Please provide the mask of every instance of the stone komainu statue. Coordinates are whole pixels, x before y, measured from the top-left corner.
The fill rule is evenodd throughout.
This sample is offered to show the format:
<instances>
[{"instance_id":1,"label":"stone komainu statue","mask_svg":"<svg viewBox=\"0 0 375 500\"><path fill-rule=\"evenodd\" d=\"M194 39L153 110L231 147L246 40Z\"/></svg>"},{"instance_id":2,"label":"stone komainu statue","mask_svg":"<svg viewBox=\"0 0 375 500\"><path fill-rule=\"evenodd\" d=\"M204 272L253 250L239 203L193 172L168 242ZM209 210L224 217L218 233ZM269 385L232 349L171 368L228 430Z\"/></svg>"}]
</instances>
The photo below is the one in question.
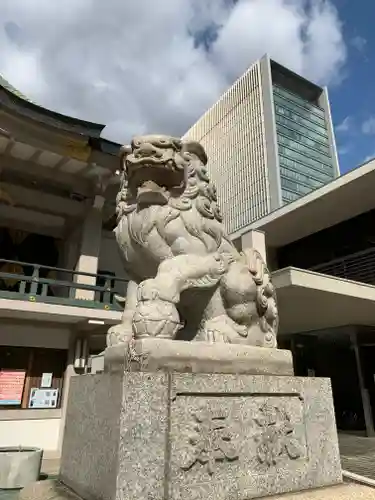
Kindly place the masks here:
<instances>
[{"instance_id":1,"label":"stone komainu statue","mask_svg":"<svg viewBox=\"0 0 375 500\"><path fill-rule=\"evenodd\" d=\"M117 197L117 225L114 231L124 259L129 280L122 323L109 329L106 342L110 346L136 338L153 337L172 339L236 343L274 348L276 344L278 316L275 292L266 266L260 254L255 249L246 249L240 253L234 247L224 229L214 186L210 181L206 169L207 157L203 147L198 142L185 142L177 138L159 135L135 137L130 147L122 147L122 169L120 190Z\"/></svg>"}]
</instances>

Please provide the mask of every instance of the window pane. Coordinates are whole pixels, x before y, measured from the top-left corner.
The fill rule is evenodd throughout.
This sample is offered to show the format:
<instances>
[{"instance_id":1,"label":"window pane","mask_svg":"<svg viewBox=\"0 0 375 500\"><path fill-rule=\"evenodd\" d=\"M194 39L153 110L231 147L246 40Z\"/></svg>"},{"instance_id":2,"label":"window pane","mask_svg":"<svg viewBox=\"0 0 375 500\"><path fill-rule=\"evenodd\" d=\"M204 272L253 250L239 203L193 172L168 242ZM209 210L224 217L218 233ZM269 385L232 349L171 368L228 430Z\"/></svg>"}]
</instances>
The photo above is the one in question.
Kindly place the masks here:
<instances>
[{"instance_id":1,"label":"window pane","mask_svg":"<svg viewBox=\"0 0 375 500\"><path fill-rule=\"evenodd\" d=\"M305 135L311 138L321 142L328 145L328 136L325 137L304 126L303 124L295 122L283 116L276 114L275 119L277 125L284 125L290 129Z\"/></svg>"},{"instance_id":2,"label":"window pane","mask_svg":"<svg viewBox=\"0 0 375 500\"><path fill-rule=\"evenodd\" d=\"M301 97L294 93L276 85L273 85L274 94L285 97L288 101L292 101L302 107L314 113L319 117L324 117L324 110L318 106L312 103L307 101Z\"/></svg>"},{"instance_id":3,"label":"window pane","mask_svg":"<svg viewBox=\"0 0 375 500\"><path fill-rule=\"evenodd\" d=\"M306 146L294 140L279 134L278 139L279 144L281 144L291 148L308 157L311 157L321 162L329 167L332 165L331 158L327 155Z\"/></svg>"},{"instance_id":4,"label":"window pane","mask_svg":"<svg viewBox=\"0 0 375 500\"><path fill-rule=\"evenodd\" d=\"M292 170L296 172L300 172L312 177L320 180L324 183L330 182L333 178L333 176L328 174L328 173L310 166L297 161L280 154L279 159L280 166L282 165L286 167L290 170Z\"/></svg>"},{"instance_id":5,"label":"window pane","mask_svg":"<svg viewBox=\"0 0 375 500\"><path fill-rule=\"evenodd\" d=\"M319 116L312 111L307 109L303 106L298 105L289 99L291 98L284 97L274 94L274 102L283 107L285 107L290 110L318 125L322 126L324 129L326 126L324 116Z\"/></svg>"},{"instance_id":6,"label":"window pane","mask_svg":"<svg viewBox=\"0 0 375 500\"><path fill-rule=\"evenodd\" d=\"M282 190L282 199L284 203L289 203L301 197L301 196L295 193L291 192L284 188Z\"/></svg>"},{"instance_id":7,"label":"window pane","mask_svg":"<svg viewBox=\"0 0 375 500\"><path fill-rule=\"evenodd\" d=\"M281 176L281 187L284 188L288 189L288 190L299 194L302 195L308 194L310 192L314 189L311 185L310 187L304 185L299 182L294 181Z\"/></svg>"},{"instance_id":8,"label":"window pane","mask_svg":"<svg viewBox=\"0 0 375 500\"><path fill-rule=\"evenodd\" d=\"M282 177L295 180L302 183L315 189L321 187L325 182L317 179L309 175L304 173L296 172L294 170L280 166L280 173Z\"/></svg>"},{"instance_id":9,"label":"window pane","mask_svg":"<svg viewBox=\"0 0 375 500\"><path fill-rule=\"evenodd\" d=\"M328 138L326 127L319 124L315 123L308 119L303 117L300 115L289 109L284 105L277 104L275 101L275 113L280 116L282 116L288 120L299 124L317 133L323 137Z\"/></svg>"},{"instance_id":10,"label":"window pane","mask_svg":"<svg viewBox=\"0 0 375 500\"><path fill-rule=\"evenodd\" d=\"M328 166L319 161L312 158L304 155L300 153L282 145L279 145L279 153L285 156L298 161L300 163L309 165L328 174L330 174L333 178L333 170L332 166Z\"/></svg>"},{"instance_id":11,"label":"window pane","mask_svg":"<svg viewBox=\"0 0 375 500\"><path fill-rule=\"evenodd\" d=\"M293 130L284 126L285 125L277 124L277 132L294 140L307 145L308 146L327 154L330 155L330 150L328 145L308 137L307 135Z\"/></svg>"}]
</instances>

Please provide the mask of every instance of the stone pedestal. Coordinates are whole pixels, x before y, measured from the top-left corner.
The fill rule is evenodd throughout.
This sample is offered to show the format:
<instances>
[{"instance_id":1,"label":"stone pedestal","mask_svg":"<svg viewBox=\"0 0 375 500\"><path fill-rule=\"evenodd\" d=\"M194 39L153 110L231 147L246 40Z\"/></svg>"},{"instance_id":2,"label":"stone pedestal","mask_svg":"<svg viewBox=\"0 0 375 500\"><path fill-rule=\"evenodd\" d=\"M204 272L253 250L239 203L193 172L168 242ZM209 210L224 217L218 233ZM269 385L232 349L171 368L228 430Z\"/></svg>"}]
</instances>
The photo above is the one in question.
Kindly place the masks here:
<instances>
[{"instance_id":1,"label":"stone pedestal","mask_svg":"<svg viewBox=\"0 0 375 500\"><path fill-rule=\"evenodd\" d=\"M155 372L159 370L172 372L193 373L216 373L266 375L293 375L293 362L291 352L287 350L275 349L268 349L261 347L246 346L238 344L173 341L155 338L147 338L112 347L106 349L104 356L104 364L106 371L112 372L137 371Z\"/></svg>"},{"instance_id":2,"label":"stone pedestal","mask_svg":"<svg viewBox=\"0 0 375 500\"><path fill-rule=\"evenodd\" d=\"M118 370L112 372L74 377L71 383L61 465L61 480L85 499L108 500L209 500L244 500L342 483L342 478L330 383L328 379L272 375L182 373L162 371L153 372L126 372Z\"/></svg>"}]
</instances>

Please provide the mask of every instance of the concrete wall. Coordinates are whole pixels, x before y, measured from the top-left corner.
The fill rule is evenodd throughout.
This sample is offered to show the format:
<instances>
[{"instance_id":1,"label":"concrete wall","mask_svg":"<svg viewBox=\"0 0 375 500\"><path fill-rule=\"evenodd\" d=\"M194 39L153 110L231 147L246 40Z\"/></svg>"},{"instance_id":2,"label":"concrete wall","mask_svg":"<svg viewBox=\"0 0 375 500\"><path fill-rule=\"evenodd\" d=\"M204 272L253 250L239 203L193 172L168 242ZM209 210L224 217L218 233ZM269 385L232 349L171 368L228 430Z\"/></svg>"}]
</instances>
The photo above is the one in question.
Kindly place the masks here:
<instances>
[{"instance_id":1,"label":"concrete wall","mask_svg":"<svg viewBox=\"0 0 375 500\"><path fill-rule=\"evenodd\" d=\"M13 410L0 411L0 447L11 446L36 446L48 451L56 451L59 446L59 439L61 422L60 411L56 416L48 418L8 420L4 419L6 413ZM40 416L50 411L51 410L40 410ZM24 412L28 410L20 410L18 413ZM38 411L36 410L29 410L31 411Z\"/></svg>"},{"instance_id":2,"label":"concrete wall","mask_svg":"<svg viewBox=\"0 0 375 500\"><path fill-rule=\"evenodd\" d=\"M0 345L15 346L22 346L61 349L68 349L69 345L69 339L70 331L68 328L51 326L44 325L40 323L36 324L23 324L8 322L2 320L0 324Z\"/></svg>"}]
</instances>

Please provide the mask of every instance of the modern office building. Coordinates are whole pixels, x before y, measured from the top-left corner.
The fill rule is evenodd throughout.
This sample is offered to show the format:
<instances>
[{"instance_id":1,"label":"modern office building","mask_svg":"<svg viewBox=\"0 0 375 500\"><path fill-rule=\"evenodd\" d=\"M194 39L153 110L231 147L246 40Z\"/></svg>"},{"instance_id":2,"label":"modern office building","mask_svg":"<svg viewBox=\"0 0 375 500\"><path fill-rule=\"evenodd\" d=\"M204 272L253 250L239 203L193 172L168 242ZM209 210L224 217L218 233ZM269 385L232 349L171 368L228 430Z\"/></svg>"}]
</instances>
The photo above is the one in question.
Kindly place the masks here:
<instances>
[{"instance_id":1,"label":"modern office building","mask_svg":"<svg viewBox=\"0 0 375 500\"><path fill-rule=\"evenodd\" d=\"M324 186L256 221L235 235L237 247L258 246L262 233L267 249L267 259L277 291L280 317L279 346L292 349L296 374L303 376L311 375L329 377L332 383L337 425L341 431L365 431L374 437L375 415L375 200L375 159L367 163Z\"/></svg>"},{"instance_id":2,"label":"modern office building","mask_svg":"<svg viewBox=\"0 0 375 500\"><path fill-rule=\"evenodd\" d=\"M220 202L228 232L233 233L281 206L297 199L331 181L339 175L339 168L327 90L308 81L272 60L266 55L250 67L219 100L216 104L193 125L184 137L201 142L206 149L209 159L210 174L217 187Z\"/></svg>"}]
</instances>

